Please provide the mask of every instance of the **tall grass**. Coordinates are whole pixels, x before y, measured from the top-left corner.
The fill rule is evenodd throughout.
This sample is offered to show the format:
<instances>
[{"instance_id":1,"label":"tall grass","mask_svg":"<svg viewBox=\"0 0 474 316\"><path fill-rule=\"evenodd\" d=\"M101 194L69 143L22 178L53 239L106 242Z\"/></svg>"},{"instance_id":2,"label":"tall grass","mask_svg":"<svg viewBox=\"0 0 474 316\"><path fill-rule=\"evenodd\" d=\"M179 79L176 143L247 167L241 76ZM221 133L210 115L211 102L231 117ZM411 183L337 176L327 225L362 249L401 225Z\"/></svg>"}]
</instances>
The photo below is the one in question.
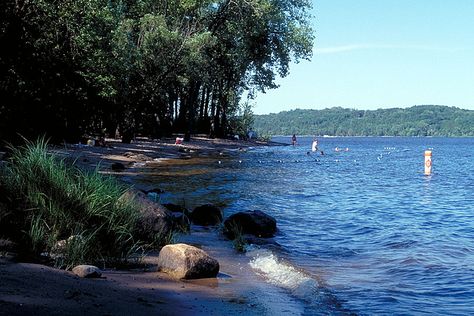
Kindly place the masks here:
<instances>
[{"instance_id":1,"label":"tall grass","mask_svg":"<svg viewBox=\"0 0 474 316\"><path fill-rule=\"evenodd\" d=\"M96 171L88 172L69 165L48 151L47 143L43 138L35 142L29 142L23 147L11 148L12 153L11 160L1 169L0 184L5 192L10 213L0 214L0 227L4 235L10 235L19 240L27 250L37 255L43 252L54 252L59 240L66 240L64 253L55 259L56 265L68 268L80 263L95 263L124 259L142 246L134 236L139 213L138 206L132 201L119 199L127 189L112 178L101 175Z\"/></svg>"}]
</instances>

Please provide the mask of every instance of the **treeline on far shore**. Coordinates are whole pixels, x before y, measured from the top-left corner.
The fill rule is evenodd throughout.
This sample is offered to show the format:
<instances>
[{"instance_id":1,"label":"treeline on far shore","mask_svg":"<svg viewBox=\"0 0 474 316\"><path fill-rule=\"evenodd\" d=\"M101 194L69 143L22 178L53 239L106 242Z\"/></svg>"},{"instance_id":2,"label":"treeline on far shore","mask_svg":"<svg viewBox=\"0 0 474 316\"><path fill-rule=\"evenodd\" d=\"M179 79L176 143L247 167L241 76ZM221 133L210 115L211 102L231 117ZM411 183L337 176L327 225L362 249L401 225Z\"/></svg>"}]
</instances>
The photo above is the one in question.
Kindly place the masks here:
<instances>
[{"instance_id":1,"label":"treeline on far shore","mask_svg":"<svg viewBox=\"0 0 474 316\"><path fill-rule=\"evenodd\" d=\"M353 136L474 136L474 111L452 107L436 105L420 105L407 108L396 108L372 110L360 110L337 107L320 110L305 110L299 109L272 114L255 116L254 130L261 135L289 135L293 134L308 135Z\"/></svg>"}]
</instances>

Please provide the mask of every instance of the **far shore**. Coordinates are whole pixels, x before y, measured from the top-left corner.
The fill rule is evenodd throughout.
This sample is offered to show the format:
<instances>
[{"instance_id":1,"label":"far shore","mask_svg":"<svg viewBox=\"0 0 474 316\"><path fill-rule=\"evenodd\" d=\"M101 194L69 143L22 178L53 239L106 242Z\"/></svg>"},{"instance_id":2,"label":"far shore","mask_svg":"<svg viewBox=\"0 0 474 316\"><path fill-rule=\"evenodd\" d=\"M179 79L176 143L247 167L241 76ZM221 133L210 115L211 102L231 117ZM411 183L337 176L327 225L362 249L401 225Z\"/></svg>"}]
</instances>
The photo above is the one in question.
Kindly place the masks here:
<instances>
[{"instance_id":1,"label":"far shore","mask_svg":"<svg viewBox=\"0 0 474 316\"><path fill-rule=\"evenodd\" d=\"M2 285L0 289L0 315L130 315L262 315L283 303L276 301L263 301L258 299L259 293L268 286L261 280L257 280L249 269L241 269L248 259L233 249L231 242L222 238L217 230L196 228L189 235L177 236L178 241L199 246L220 262L220 272L217 278L188 281L176 281L157 271L156 263L157 253L152 253L143 259L143 264L132 270L121 270L105 269L102 279L80 279L68 271L60 270L34 263L20 263L6 253L0 252L0 272ZM133 168L134 164L148 161L174 163L189 159L202 157L217 158L223 154L248 150L252 147L283 144L254 141L227 140L196 137L178 146L172 138L153 141L146 139L138 139L130 144L123 144L117 140L107 139L104 147L69 144L63 147L54 147L54 152L84 168L99 168L102 173L125 176L130 173L139 172L139 168ZM126 168L123 172L111 169L113 163L122 163Z\"/></svg>"}]
</instances>

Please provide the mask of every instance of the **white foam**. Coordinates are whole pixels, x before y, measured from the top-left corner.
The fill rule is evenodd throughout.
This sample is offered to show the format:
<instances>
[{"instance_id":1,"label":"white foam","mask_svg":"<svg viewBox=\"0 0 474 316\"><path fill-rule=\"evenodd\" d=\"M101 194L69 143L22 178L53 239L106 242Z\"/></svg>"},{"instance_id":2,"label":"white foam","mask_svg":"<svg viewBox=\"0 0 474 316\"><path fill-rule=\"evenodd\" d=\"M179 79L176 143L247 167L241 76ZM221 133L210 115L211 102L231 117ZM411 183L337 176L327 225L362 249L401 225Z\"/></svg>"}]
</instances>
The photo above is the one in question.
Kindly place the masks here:
<instances>
[{"instance_id":1,"label":"white foam","mask_svg":"<svg viewBox=\"0 0 474 316\"><path fill-rule=\"evenodd\" d=\"M299 270L291 264L280 259L269 250L255 248L252 244L248 249L247 255L251 257L250 264L251 268L253 269L270 283L291 292L291 296L307 302L310 309L306 310L304 314L310 313L317 315L338 315L336 302L338 300L328 292L326 288L310 275L304 272ZM296 315L299 313L292 313Z\"/></svg>"},{"instance_id":2,"label":"white foam","mask_svg":"<svg viewBox=\"0 0 474 316\"><path fill-rule=\"evenodd\" d=\"M302 298L313 293L317 288L317 281L302 272L297 270L294 266L281 260L269 250L254 249L247 252L252 258L249 264L259 274L268 280L272 284L291 290L296 295Z\"/></svg>"}]
</instances>

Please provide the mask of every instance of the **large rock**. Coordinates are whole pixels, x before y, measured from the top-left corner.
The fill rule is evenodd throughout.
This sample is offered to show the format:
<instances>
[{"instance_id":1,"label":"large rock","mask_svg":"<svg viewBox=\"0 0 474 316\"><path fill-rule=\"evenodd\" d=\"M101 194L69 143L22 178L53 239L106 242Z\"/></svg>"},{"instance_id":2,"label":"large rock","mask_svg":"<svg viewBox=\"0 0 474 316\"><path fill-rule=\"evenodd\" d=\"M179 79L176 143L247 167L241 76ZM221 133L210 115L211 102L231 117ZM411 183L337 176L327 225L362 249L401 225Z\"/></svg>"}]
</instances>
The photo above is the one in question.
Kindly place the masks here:
<instances>
[{"instance_id":1,"label":"large rock","mask_svg":"<svg viewBox=\"0 0 474 316\"><path fill-rule=\"evenodd\" d=\"M251 234L256 236L265 238L274 236L277 228L276 225L276 220L272 217L259 210L239 212L230 216L224 223L224 234L233 240L236 236L236 229L239 233L246 234Z\"/></svg>"},{"instance_id":2,"label":"large rock","mask_svg":"<svg viewBox=\"0 0 474 316\"><path fill-rule=\"evenodd\" d=\"M223 214L222 210L218 207L210 204L205 204L194 209L190 216L191 219L194 224L205 226L212 225L217 225L221 223L223 219Z\"/></svg>"},{"instance_id":3,"label":"large rock","mask_svg":"<svg viewBox=\"0 0 474 316\"><path fill-rule=\"evenodd\" d=\"M192 279L216 277L219 271L219 264L217 260L211 257L204 251L198 248L185 244L174 244L163 247L159 254L158 263L159 270L168 274L177 279Z\"/></svg>"},{"instance_id":4,"label":"large rock","mask_svg":"<svg viewBox=\"0 0 474 316\"><path fill-rule=\"evenodd\" d=\"M139 191L134 191L130 190L123 194L120 200L124 202L133 201L139 205L140 216L137 223L137 233L139 238L145 241L153 241L155 236L158 234L165 236L171 233L173 228L173 220L170 212L164 207L158 203L154 202L147 198L145 194Z\"/></svg>"},{"instance_id":5,"label":"large rock","mask_svg":"<svg viewBox=\"0 0 474 316\"><path fill-rule=\"evenodd\" d=\"M101 277L101 273L100 269L94 266L90 265L78 265L72 269L72 272L76 275L83 278L97 278Z\"/></svg>"}]
</instances>

